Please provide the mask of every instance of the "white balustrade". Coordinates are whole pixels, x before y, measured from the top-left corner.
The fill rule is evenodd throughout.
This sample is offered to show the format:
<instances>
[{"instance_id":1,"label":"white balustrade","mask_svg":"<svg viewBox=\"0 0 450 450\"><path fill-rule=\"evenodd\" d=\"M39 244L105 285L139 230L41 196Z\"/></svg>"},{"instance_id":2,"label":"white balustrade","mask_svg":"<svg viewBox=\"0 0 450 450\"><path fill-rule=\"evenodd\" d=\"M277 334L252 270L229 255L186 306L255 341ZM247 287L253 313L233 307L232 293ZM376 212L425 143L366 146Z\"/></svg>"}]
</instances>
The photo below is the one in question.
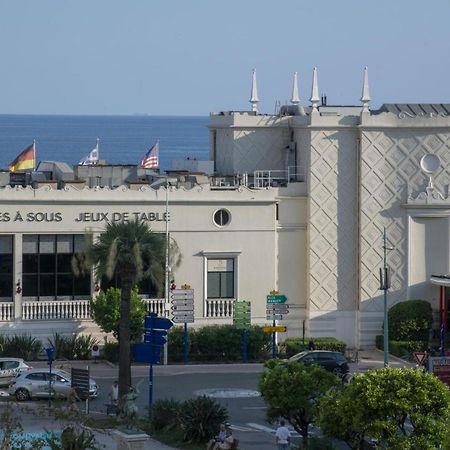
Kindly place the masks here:
<instances>
[{"instance_id":1,"label":"white balustrade","mask_svg":"<svg viewBox=\"0 0 450 450\"><path fill-rule=\"evenodd\" d=\"M22 304L22 320L61 320L68 319L91 320L90 304L90 300L52 300L50 301L24 301ZM214 318L231 318L233 314L233 309L234 299L215 299L205 301L205 317ZM159 317L168 317L170 312L165 310L165 299L154 299L144 298L142 300L146 306L148 311L156 313ZM0 302L0 321L14 321L14 303L10 302Z\"/></svg>"},{"instance_id":2,"label":"white balustrade","mask_svg":"<svg viewBox=\"0 0 450 450\"><path fill-rule=\"evenodd\" d=\"M0 302L0 321L10 321L14 320L14 303L12 302Z\"/></svg>"},{"instance_id":3,"label":"white balustrade","mask_svg":"<svg viewBox=\"0 0 450 450\"><path fill-rule=\"evenodd\" d=\"M54 300L52 301L27 301L22 303L22 320L51 320L72 319L87 320L91 319L90 310L90 300Z\"/></svg>"},{"instance_id":4,"label":"white balustrade","mask_svg":"<svg viewBox=\"0 0 450 450\"><path fill-rule=\"evenodd\" d=\"M233 316L233 307L234 299L215 299L213 300L206 300L205 305L205 317L218 318L229 318Z\"/></svg>"},{"instance_id":5,"label":"white balustrade","mask_svg":"<svg viewBox=\"0 0 450 450\"><path fill-rule=\"evenodd\" d=\"M156 299L142 298L142 300L146 306L148 312L152 312L157 314L157 315L161 317L165 317L168 316L168 311L165 311L165 299Z\"/></svg>"}]
</instances>

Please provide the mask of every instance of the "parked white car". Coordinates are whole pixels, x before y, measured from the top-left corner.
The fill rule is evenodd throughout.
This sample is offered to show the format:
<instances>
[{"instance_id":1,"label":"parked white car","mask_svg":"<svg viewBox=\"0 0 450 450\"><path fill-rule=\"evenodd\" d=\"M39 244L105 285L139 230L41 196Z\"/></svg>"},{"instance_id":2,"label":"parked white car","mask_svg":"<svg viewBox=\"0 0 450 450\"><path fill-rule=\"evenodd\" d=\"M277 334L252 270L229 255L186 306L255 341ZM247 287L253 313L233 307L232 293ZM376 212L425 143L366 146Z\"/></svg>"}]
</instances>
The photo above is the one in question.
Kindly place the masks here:
<instances>
[{"instance_id":1,"label":"parked white car","mask_svg":"<svg viewBox=\"0 0 450 450\"><path fill-rule=\"evenodd\" d=\"M14 378L22 372L29 370L32 367L25 363L23 359L19 358L2 357L0 360L0 386L8 386Z\"/></svg>"},{"instance_id":2,"label":"parked white car","mask_svg":"<svg viewBox=\"0 0 450 450\"><path fill-rule=\"evenodd\" d=\"M49 369L45 368L39 369L32 369L26 372L19 374L11 383L9 387L9 394L15 397L17 401L25 401L34 398L48 398L51 391L53 396L63 398L67 398L71 385L71 377L70 373L57 369L52 370L51 379ZM96 382L90 377L89 386L89 398L95 398L98 394L98 387Z\"/></svg>"}]
</instances>

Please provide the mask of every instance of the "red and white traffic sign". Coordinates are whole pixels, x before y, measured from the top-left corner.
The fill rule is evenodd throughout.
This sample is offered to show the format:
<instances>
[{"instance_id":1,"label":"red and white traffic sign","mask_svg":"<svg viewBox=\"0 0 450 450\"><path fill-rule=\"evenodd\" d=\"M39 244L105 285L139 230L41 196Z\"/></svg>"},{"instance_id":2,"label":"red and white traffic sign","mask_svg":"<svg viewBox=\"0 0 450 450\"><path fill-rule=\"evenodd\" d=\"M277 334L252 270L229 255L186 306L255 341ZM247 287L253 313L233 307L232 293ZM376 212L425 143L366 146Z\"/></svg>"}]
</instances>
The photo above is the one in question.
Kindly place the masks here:
<instances>
[{"instance_id":1,"label":"red and white traffic sign","mask_svg":"<svg viewBox=\"0 0 450 450\"><path fill-rule=\"evenodd\" d=\"M413 352L413 355L418 365L423 365L425 361L427 358L427 352Z\"/></svg>"}]
</instances>

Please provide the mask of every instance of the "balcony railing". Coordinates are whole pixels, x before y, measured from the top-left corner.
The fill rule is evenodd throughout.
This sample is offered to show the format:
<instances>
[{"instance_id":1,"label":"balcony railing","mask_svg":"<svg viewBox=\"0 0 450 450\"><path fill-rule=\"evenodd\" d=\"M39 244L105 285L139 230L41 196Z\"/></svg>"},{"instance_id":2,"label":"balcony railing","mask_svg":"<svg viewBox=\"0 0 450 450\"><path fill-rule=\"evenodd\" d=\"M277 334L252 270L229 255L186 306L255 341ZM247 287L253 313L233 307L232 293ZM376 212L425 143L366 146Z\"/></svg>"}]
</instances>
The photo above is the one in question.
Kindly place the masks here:
<instances>
[{"instance_id":1,"label":"balcony railing","mask_svg":"<svg viewBox=\"0 0 450 450\"><path fill-rule=\"evenodd\" d=\"M257 188L280 187L286 186L292 182L301 182L305 180L304 172L304 168L300 166L291 166L286 170L258 170L254 172L254 187Z\"/></svg>"},{"instance_id":2,"label":"balcony railing","mask_svg":"<svg viewBox=\"0 0 450 450\"><path fill-rule=\"evenodd\" d=\"M30 301L22 303L22 320L54 320L69 319L86 320L91 318L90 307L90 300L54 300L52 301Z\"/></svg>"},{"instance_id":3,"label":"balcony railing","mask_svg":"<svg viewBox=\"0 0 450 450\"><path fill-rule=\"evenodd\" d=\"M91 320L91 315L90 300L62 300L38 301L24 301L22 304L22 320L26 321L37 320ZM209 318L231 318L233 314L233 307L234 299L211 299L205 301L205 310L204 317ZM148 312L153 312L162 317L170 317L169 311L165 311L165 299L152 299L144 298L143 301L147 308ZM14 321L14 302L0 302L0 322Z\"/></svg>"},{"instance_id":4,"label":"balcony railing","mask_svg":"<svg viewBox=\"0 0 450 450\"><path fill-rule=\"evenodd\" d=\"M0 302L0 321L13 321L14 319L14 303L12 302Z\"/></svg>"},{"instance_id":5,"label":"balcony railing","mask_svg":"<svg viewBox=\"0 0 450 450\"><path fill-rule=\"evenodd\" d=\"M228 318L232 317L233 313L233 307L234 299L216 299L212 300L206 300L205 305L205 317L214 318Z\"/></svg>"}]
</instances>

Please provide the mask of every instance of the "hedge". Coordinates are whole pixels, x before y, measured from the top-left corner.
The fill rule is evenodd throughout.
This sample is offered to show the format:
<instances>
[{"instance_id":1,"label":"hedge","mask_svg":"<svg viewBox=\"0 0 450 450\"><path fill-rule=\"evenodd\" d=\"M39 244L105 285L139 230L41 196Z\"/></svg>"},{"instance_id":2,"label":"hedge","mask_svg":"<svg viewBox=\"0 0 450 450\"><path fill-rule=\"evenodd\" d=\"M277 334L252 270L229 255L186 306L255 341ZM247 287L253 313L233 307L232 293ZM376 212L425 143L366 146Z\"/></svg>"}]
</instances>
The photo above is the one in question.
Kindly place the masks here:
<instances>
[{"instance_id":1,"label":"hedge","mask_svg":"<svg viewBox=\"0 0 450 450\"><path fill-rule=\"evenodd\" d=\"M207 326L197 329L192 328L188 329L189 357L189 362L233 362L242 360L242 330L237 329L231 325ZM262 361L268 356L270 349L271 335L263 332L262 327L256 326L251 326L248 331L247 342L248 361ZM168 354L169 362L179 362L183 361L184 349L184 328L179 326L173 328L169 331L168 342L169 343Z\"/></svg>"},{"instance_id":2,"label":"hedge","mask_svg":"<svg viewBox=\"0 0 450 450\"><path fill-rule=\"evenodd\" d=\"M405 341L389 340L389 353L395 356L400 357L409 356L412 352L421 351L425 351L429 348L427 342L421 341ZM384 335L376 335L376 349L384 350Z\"/></svg>"},{"instance_id":3,"label":"hedge","mask_svg":"<svg viewBox=\"0 0 450 450\"><path fill-rule=\"evenodd\" d=\"M314 344L316 350L322 350L337 351L345 353L346 347L345 343L333 337L320 337L316 338L313 338ZM308 350L309 338L305 338L305 349L303 346L303 339L299 338L287 338L284 342L286 357L288 358L304 350Z\"/></svg>"},{"instance_id":4,"label":"hedge","mask_svg":"<svg viewBox=\"0 0 450 450\"><path fill-rule=\"evenodd\" d=\"M433 321L432 314L432 309L429 302L422 300L407 300L396 304L388 310L389 338L395 341L421 341L428 342L430 335Z\"/></svg>"}]
</instances>

